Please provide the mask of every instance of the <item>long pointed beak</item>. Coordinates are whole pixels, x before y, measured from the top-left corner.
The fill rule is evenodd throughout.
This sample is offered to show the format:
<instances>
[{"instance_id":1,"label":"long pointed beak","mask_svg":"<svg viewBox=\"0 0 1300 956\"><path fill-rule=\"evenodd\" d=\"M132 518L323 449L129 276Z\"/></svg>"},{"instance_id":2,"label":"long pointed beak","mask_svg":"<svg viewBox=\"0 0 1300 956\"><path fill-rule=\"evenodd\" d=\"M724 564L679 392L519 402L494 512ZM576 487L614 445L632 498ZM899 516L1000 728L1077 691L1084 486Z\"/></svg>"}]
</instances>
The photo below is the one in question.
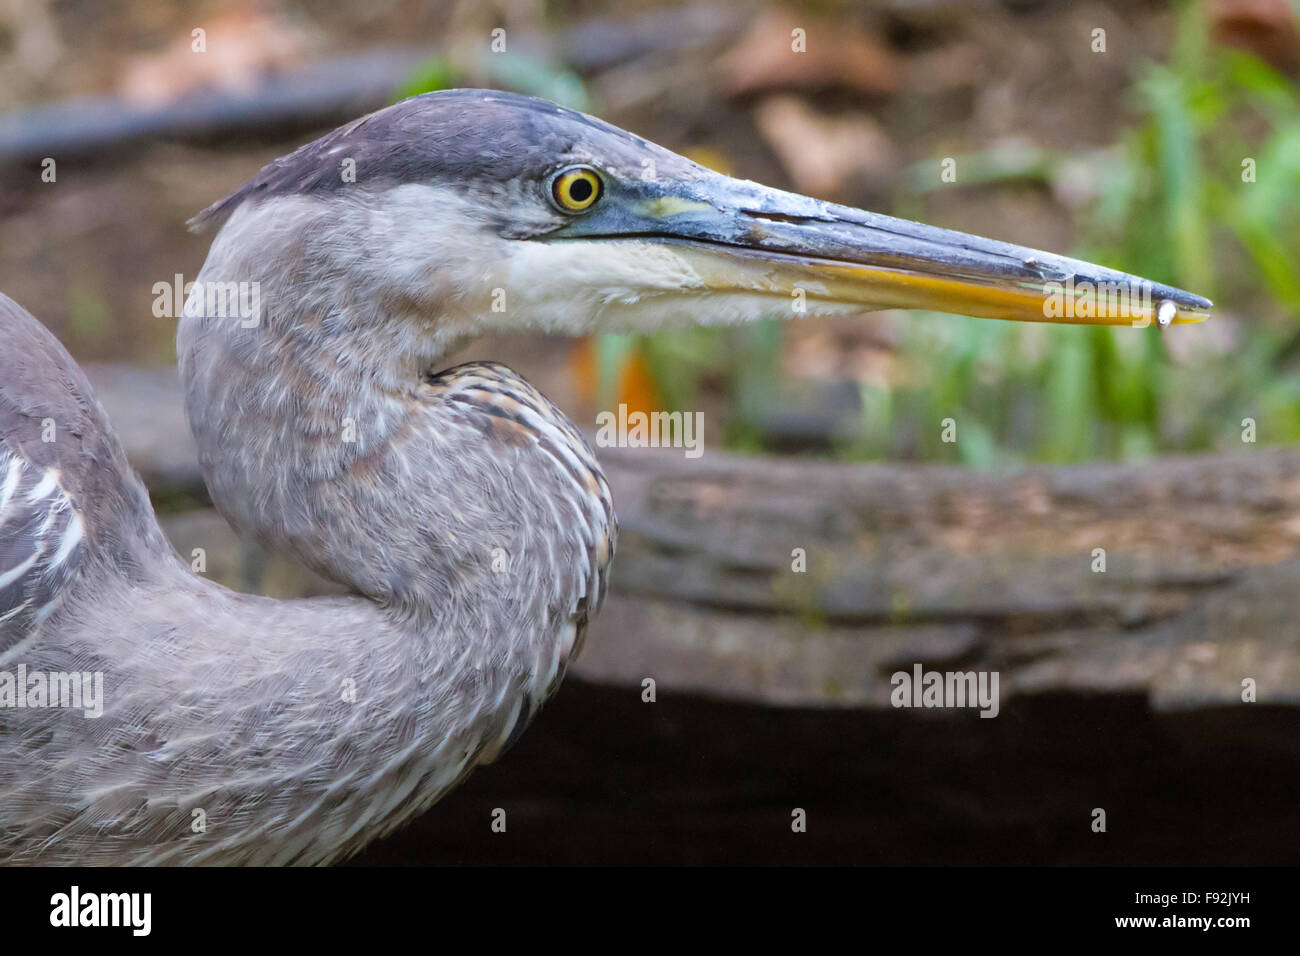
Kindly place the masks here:
<instances>
[{"instance_id":1,"label":"long pointed beak","mask_svg":"<svg viewBox=\"0 0 1300 956\"><path fill-rule=\"evenodd\" d=\"M580 230L584 233L643 237L668 243L689 262L709 289L791 295L800 289L812 305L821 302L864 308L916 308L991 318L1075 324L1158 326L1204 321L1213 303L1201 296L1102 266L1012 244L834 204L710 173L698 181L668 185L634 184L615 191L606 210Z\"/></svg>"}]
</instances>

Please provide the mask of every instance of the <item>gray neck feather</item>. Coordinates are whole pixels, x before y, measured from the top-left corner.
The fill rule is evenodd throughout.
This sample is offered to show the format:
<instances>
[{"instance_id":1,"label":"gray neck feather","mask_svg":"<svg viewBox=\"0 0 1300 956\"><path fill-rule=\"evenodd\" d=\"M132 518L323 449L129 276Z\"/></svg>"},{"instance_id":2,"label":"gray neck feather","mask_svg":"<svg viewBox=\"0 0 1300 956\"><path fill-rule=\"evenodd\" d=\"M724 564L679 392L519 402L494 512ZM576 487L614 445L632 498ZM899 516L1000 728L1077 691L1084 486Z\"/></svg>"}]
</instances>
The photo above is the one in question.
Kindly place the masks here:
<instances>
[{"instance_id":1,"label":"gray neck feather","mask_svg":"<svg viewBox=\"0 0 1300 956\"><path fill-rule=\"evenodd\" d=\"M449 492L413 479L413 474L441 466L414 433L437 429L437 410L420 395L421 376L451 342L438 336L425 311L430 304L394 291L375 264L324 249L309 237L329 234L331 244L367 248L364 233L341 238L338 221L326 232L310 207L296 216L271 216L255 208L238 214L217 239L198 279L199 291L240 283L257 291L243 300L260 306L254 320L210 314L212 302L194 294L178 329L178 348L187 412L199 448L201 467L216 506L236 529L273 549L291 553L321 573L372 598L412 609L450 595L436 593L447 569L429 567L441 552L410 540L378 541L375 532L406 529L437 512L438 524L420 531L435 535L448 513L447 501L410 500L412 495Z\"/></svg>"}]
</instances>

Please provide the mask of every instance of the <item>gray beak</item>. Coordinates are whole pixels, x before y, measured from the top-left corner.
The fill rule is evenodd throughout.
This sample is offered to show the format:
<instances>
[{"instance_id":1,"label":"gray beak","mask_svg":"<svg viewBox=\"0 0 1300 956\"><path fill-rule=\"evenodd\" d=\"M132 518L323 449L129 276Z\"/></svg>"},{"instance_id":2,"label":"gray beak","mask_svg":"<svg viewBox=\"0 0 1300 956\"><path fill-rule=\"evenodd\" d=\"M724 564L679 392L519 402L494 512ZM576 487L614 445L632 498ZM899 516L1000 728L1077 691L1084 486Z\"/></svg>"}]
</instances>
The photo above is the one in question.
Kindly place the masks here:
<instances>
[{"instance_id":1,"label":"gray beak","mask_svg":"<svg viewBox=\"0 0 1300 956\"><path fill-rule=\"evenodd\" d=\"M864 308L916 308L991 318L1060 323L1146 326L1201 322L1213 303L1195 294L1102 266L1012 244L834 204L707 172L700 179L670 183L611 181L600 206L545 238L639 238L668 243L693 265L709 290L783 293L800 287L810 299Z\"/></svg>"}]
</instances>

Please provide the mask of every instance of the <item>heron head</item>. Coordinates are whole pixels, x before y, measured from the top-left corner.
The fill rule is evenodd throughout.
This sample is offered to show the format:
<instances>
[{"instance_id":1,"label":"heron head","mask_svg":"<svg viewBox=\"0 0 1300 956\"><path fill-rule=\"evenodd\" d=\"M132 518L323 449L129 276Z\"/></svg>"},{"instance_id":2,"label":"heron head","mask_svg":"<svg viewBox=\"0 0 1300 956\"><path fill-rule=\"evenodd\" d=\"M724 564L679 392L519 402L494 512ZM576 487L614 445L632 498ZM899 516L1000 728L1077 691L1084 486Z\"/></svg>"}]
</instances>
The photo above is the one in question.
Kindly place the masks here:
<instances>
[{"instance_id":1,"label":"heron head","mask_svg":"<svg viewBox=\"0 0 1300 956\"><path fill-rule=\"evenodd\" d=\"M1212 303L1193 294L1079 260L821 201L721 175L612 125L541 100L495 91L457 90L418 96L356 121L270 165L238 192L199 216L200 223L229 211L263 218L257 232L295 253L290 268L343 277L374 300L407 303L466 334L491 328L540 328L559 332L648 331L690 324L732 324L770 317L861 312L877 308L918 308L1001 319L1123 325L1187 323L1203 320ZM281 252L263 249L254 253L272 259Z\"/></svg>"}]
</instances>

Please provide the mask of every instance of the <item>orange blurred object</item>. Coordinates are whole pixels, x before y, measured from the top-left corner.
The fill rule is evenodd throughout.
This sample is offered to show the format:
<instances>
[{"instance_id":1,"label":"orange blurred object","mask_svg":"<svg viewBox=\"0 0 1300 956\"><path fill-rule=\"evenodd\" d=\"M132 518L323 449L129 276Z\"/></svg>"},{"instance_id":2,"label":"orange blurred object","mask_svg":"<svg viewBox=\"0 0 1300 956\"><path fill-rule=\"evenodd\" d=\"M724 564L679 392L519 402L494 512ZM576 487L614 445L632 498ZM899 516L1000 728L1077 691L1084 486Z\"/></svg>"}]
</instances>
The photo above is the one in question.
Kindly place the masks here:
<instances>
[{"instance_id":1,"label":"orange blurred object","mask_svg":"<svg viewBox=\"0 0 1300 956\"><path fill-rule=\"evenodd\" d=\"M614 400L614 405L625 404L629 412L642 411L647 413L661 409L660 395L646 362L639 349L633 348L624 358L618 371ZM580 340L572 351L570 361L580 400L590 407L596 407L600 401L600 387L597 342L595 338L589 337Z\"/></svg>"}]
</instances>

